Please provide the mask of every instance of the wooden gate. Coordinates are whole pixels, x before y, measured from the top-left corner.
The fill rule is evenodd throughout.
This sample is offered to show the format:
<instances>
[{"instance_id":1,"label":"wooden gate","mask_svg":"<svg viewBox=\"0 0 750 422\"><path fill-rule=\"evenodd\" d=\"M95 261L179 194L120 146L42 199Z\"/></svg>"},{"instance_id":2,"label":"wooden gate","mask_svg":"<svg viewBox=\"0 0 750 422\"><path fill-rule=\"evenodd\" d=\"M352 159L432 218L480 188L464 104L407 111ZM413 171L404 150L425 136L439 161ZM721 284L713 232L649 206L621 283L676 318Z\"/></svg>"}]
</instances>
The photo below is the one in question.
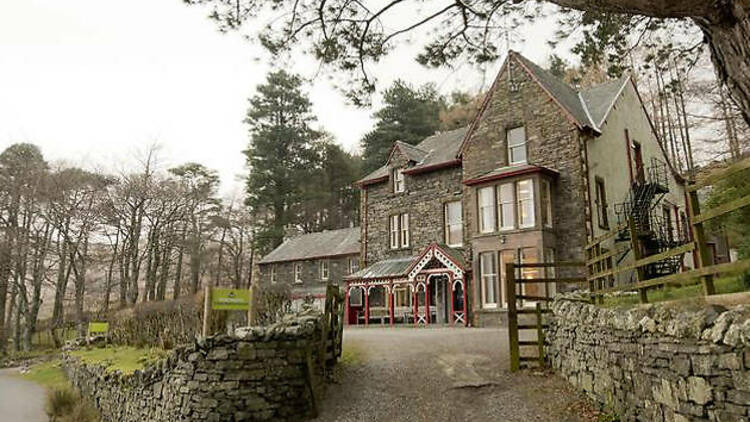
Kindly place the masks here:
<instances>
[{"instance_id":1,"label":"wooden gate","mask_svg":"<svg viewBox=\"0 0 750 422\"><path fill-rule=\"evenodd\" d=\"M586 265L582 262L560 262L556 263L506 263L506 286L507 302L508 334L510 353L510 371L518 371L522 365L527 366L534 364L541 368L545 366L544 341L544 329L546 325L545 315L550 312L548 304L553 300L550 290L551 286L557 287L588 282L585 277L559 277L562 268L583 270ZM544 277L528 278L523 273L517 274L524 269L543 269ZM543 295L534 295L525 293L529 285L544 285ZM529 348L533 351L533 355L521 355L521 347ZM534 339L520 339L520 332L529 334Z\"/></svg>"}]
</instances>

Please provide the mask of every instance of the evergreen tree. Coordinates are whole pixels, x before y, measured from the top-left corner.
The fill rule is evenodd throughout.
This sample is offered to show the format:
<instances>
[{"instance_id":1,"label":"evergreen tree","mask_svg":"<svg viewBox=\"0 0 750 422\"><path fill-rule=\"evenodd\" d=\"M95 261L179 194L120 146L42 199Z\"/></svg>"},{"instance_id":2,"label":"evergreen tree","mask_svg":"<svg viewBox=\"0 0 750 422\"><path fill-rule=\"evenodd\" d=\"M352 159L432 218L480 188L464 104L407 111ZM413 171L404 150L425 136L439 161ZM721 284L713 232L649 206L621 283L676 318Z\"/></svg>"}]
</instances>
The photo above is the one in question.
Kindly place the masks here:
<instances>
[{"instance_id":1,"label":"evergreen tree","mask_svg":"<svg viewBox=\"0 0 750 422\"><path fill-rule=\"evenodd\" d=\"M387 158L388 152L396 140L411 144L416 144L440 128L440 111L443 107L443 102L434 86L429 84L416 88L401 80L397 80L393 85L384 92L384 106L373 115L378 120L374 129L366 134L361 141L364 162L362 171L366 174L382 166Z\"/></svg>"},{"instance_id":2,"label":"evergreen tree","mask_svg":"<svg viewBox=\"0 0 750 422\"><path fill-rule=\"evenodd\" d=\"M250 107L245 121L249 126L250 144L245 153L249 170L246 184L248 205L259 217L258 247L261 252L267 251L279 245L283 239L285 227L296 222L295 213L303 198L305 181L316 168L317 154L315 144L322 134L310 127L315 119L311 112L311 102L302 90L302 80L298 76L279 70L268 74L265 84L259 86L257 95L250 99Z\"/></svg>"}]
</instances>

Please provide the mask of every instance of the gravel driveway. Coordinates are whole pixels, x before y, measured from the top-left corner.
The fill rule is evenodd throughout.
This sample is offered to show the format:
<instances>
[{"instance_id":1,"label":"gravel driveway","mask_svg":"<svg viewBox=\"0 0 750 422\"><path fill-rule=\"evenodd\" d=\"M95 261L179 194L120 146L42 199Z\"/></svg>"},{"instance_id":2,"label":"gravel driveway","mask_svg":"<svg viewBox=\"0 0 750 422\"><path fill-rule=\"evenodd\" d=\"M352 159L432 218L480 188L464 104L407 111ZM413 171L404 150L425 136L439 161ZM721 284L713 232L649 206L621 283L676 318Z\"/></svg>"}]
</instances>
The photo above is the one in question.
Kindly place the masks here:
<instances>
[{"instance_id":1,"label":"gravel driveway","mask_svg":"<svg viewBox=\"0 0 750 422\"><path fill-rule=\"evenodd\" d=\"M44 388L32 382L21 379L17 376L18 368L0 370L0 421L7 422L48 422L48 417L44 411L44 407L46 398L46 393Z\"/></svg>"},{"instance_id":2,"label":"gravel driveway","mask_svg":"<svg viewBox=\"0 0 750 422\"><path fill-rule=\"evenodd\" d=\"M318 421L456 421L461 420L484 421L588 421L580 415L587 407L584 400L562 379L549 373L526 371L516 374L508 373L507 331L503 329L436 328L423 329L401 328L347 328L344 333L345 358L338 367L334 384L329 385Z\"/></svg>"}]
</instances>

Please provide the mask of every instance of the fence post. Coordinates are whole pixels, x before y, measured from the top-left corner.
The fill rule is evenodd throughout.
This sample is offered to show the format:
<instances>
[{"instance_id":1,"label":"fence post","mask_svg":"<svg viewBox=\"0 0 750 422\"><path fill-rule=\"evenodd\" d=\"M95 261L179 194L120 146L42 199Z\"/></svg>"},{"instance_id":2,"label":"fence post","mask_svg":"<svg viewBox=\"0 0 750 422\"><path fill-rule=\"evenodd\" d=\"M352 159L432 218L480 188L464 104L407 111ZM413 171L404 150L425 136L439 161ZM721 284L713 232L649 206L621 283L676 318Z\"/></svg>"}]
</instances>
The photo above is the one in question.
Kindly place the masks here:
<instances>
[{"instance_id":1,"label":"fence post","mask_svg":"<svg viewBox=\"0 0 750 422\"><path fill-rule=\"evenodd\" d=\"M631 216L628 221L629 231L631 239L631 246L635 261L639 261L642 257L639 240L634 218ZM645 281L645 271L641 265L636 268L636 282ZM647 290L646 288L638 289L639 293L639 299L640 303L648 303Z\"/></svg>"},{"instance_id":2,"label":"fence post","mask_svg":"<svg viewBox=\"0 0 750 422\"><path fill-rule=\"evenodd\" d=\"M539 362L540 368L544 368L545 364L544 351L544 338L543 325L541 305L538 301L536 304L537 332L538 346Z\"/></svg>"},{"instance_id":3,"label":"fence post","mask_svg":"<svg viewBox=\"0 0 750 422\"><path fill-rule=\"evenodd\" d=\"M209 336L211 317L211 287L207 285L204 288L204 308L203 317L202 336L205 337Z\"/></svg>"},{"instance_id":4,"label":"fence post","mask_svg":"<svg viewBox=\"0 0 750 422\"><path fill-rule=\"evenodd\" d=\"M695 223L695 216L700 215L700 207L697 190L688 193L689 198L688 205L689 217L691 222L694 238L698 252L698 262L696 263L699 268L711 265L710 260L710 253L706 244L705 234L703 222ZM713 281L713 275L706 275L701 277L704 293L704 295L711 295L715 294L715 287Z\"/></svg>"},{"instance_id":5,"label":"fence post","mask_svg":"<svg viewBox=\"0 0 750 422\"><path fill-rule=\"evenodd\" d=\"M506 288L508 312L508 333L510 352L510 370L513 372L520 370L520 361L519 338L516 303L516 295L515 264L511 262L506 264Z\"/></svg>"}]
</instances>

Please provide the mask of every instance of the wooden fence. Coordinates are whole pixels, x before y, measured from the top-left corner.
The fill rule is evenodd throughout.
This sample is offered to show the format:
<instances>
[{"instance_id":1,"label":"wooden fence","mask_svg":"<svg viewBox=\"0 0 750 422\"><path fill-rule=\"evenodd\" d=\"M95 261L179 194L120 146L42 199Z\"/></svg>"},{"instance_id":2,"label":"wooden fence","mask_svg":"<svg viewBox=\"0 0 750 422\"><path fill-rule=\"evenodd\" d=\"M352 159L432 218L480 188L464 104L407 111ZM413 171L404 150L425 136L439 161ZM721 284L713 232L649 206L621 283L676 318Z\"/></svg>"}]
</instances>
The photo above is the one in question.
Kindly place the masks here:
<instances>
[{"instance_id":1,"label":"wooden fence","mask_svg":"<svg viewBox=\"0 0 750 422\"><path fill-rule=\"evenodd\" d=\"M651 256L641 256L641 249L632 216L629 221L594 239L586 245L588 281L593 301L601 303L605 294L621 291L638 291L640 302L648 303L647 290L656 286L694 284L697 279L701 279L704 295L715 295L714 277L718 274L733 274L750 269L750 259L721 264L711 265L711 253L706 242L704 223L709 220L750 205L750 194L709 209L701 210L698 194L698 190L739 172L750 169L750 157L722 169L710 173L694 183L689 183L686 188L688 199L688 217L693 239L688 243ZM697 268L690 270L646 280L644 267L672 257L681 256L695 251ZM608 251L602 247L603 242L613 238L625 230L629 230L630 244L617 246ZM615 286L614 275L635 269L636 282ZM613 264L613 258L628 251L632 249L634 261L623 265Z\"/></svg>"}]
</instances>

